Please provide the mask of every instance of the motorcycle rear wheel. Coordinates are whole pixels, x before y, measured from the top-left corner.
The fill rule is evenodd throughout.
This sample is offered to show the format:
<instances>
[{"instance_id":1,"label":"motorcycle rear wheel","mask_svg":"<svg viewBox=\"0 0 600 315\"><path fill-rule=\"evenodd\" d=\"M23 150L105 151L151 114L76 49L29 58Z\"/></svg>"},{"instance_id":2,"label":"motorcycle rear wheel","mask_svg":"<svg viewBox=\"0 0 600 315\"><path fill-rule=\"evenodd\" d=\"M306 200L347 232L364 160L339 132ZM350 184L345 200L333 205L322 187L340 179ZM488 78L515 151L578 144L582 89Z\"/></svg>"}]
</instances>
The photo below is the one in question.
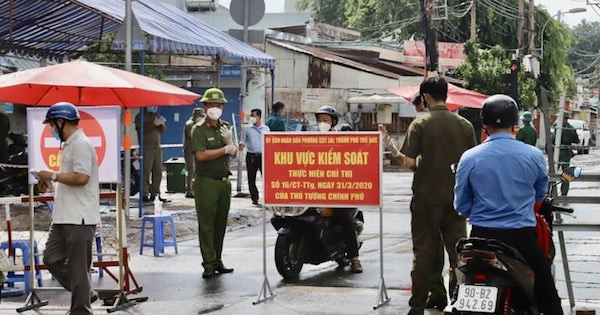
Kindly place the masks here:
<instances>
[{"instance_id":1,"label":"motorcycle rear wheel","mask_svg":"<svg viewBox=\"0 0 600 315\"><path fill-rule=\"evenodd\" d=\"M278 235L276 242L274 258L277 270L284 279L297 279L304 263L299 259L299 251L301 238L298 236L295 237L290 235Z\"/></svg>"}]
</instances>

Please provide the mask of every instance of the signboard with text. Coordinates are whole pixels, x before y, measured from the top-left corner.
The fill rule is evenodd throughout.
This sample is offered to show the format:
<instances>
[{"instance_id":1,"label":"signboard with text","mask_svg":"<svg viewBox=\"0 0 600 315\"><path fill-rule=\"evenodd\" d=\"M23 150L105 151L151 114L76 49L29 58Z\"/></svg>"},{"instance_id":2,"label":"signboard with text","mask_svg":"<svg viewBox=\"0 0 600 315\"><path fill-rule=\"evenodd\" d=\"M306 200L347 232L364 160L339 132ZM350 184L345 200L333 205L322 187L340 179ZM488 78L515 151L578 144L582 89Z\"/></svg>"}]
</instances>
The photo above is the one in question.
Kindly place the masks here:
<instances>
[{"instance_id":1,"label":"signboard with text","mask_svg":"<svg viewBox=\"0 0 600 315\"><path fill-rule=\"evenodd\" d=\"M286 133L264 133L263 169L265 206L287 206L291 205L310 206L347 207L368 206L381 207L381 182L382 166L380 133L376 132Z\"/></svg>"}]
</instances>

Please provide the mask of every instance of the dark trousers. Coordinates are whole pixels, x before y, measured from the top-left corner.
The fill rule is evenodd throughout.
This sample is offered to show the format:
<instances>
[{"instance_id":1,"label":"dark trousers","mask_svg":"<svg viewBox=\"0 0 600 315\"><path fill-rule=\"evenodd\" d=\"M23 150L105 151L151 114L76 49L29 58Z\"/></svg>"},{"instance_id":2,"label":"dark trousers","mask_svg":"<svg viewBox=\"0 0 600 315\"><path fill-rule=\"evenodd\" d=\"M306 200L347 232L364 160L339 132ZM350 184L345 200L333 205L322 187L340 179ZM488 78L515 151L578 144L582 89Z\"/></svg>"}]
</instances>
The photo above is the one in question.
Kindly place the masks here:
<instances>
[{"instance_id":1,"label":"dark trousers","mask_svg":"<svg viewBox=\"0 0 600 315\"><path fill-rule=\"evenodd\" d=\"M354 217L357 209L353 208L335 208L334 211L334 218L341 226L343 235L342 236L345 242L346 246L346 253L349 258L358 257L358 242L356 233L354 225Z\"/></svg>"},{"instance_id":2,"label":"dark trousers","mask_svg":"<svg viewBox=\"0 0 600 315\"><path fill-rule=\"evenodd\" d=\"M473 226L471 232L470 237L492 238L503 242L519 251L535 274L535 294L538 305L538 310L546 314L563 314L560 299L557 292L551 272L551 262L544 255L537 241L535 228L507 229L496 229Z\"/></svg>"},{"instance_id":3,"label":"dark trousers","mask_svg":"<svg viewBox=\"0 0 600 315\"><path fill-rule=\"evenodd\" d=\"M252 201L257 203L259 198L258 194L258 190L256 184L256 176L258 171L262 172L262 155L259 153L249 153L249 151L246 155L246 163L249 189Z\"/></svg>"},{"instance_id":4,"label":"dark trousers","mask_svg":"<svg viewBox=\"0 0 600 315\"><path fill-rule=\"evenodd\" d=\"M439 256L439 244L441 239L448 254L450 269L450 276L448 292L453 295L456 284L456 278L454 272L457 262L456 244L461 238L466 237L466 220L456 212L451 204L443 205L433 205L413 197L411 201L411 229L414 259L411 275L412 285L412 295L409 301L412 314L423 314L432 282L431 273L439 273L437 260Z\"/></svg>"},{"instance_id":5,"label":"dark trousers","mask_svg":"<svg viewBox=\"0 0 600 315\"><path fill-rule=\"evenodd\" d=\"M71 292L71 303L70 314L77 315L83 315L92 314L90 302L90 292L91 288L88 276L88 271L91 265L92 259L92 242L94 238L95 230L95 225L53 224L48 238L44 252L43 260L46 267L63 287Z\"/></svg>"}]
</instances>

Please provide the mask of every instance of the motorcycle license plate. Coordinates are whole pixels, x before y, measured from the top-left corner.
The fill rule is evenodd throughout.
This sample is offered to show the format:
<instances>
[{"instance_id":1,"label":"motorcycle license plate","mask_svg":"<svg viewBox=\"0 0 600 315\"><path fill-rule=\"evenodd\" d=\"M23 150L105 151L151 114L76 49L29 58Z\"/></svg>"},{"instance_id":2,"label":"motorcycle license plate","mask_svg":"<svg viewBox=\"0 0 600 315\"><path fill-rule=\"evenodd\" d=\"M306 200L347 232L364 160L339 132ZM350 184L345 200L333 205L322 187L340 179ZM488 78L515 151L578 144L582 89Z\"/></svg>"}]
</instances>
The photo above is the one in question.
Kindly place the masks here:
<instances>
[{"instance_id":1,"label":"motorcycle license plate","mask_svg":"<svg viewBox=\"0 0 600 315\"><path fill-rule=\"evenodd\" d=\"M456 310L461 311L491 313L495 313L498 289L499 288L488 286L460 285L456 301L453 305Z\"/></svg>"}]
</instances>

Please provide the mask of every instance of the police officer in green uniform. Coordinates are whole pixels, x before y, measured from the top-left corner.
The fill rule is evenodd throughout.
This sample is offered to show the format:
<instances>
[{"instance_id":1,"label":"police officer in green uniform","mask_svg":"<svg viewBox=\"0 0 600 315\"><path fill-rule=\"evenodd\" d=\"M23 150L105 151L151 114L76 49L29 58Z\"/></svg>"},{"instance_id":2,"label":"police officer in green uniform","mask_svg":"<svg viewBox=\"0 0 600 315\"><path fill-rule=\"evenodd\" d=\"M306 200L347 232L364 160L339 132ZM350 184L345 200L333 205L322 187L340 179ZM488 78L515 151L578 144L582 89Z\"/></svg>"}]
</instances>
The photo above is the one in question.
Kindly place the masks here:
<instances>
[{"instance_id":1,"label":"police officer in green uniform","mask_svg":"<svg viewBox=\"0 0 600 315\"><path fill-rule=\"evenodd\" d=\"M578 144L580 141L574 127L568 123L568 119L570 118L569 113L565 112L563 118L561 141L559 156L559 169L563 170L569 167L571 158L574 156L571 146L573 144ZM566 181L561 184L561 195L563 196L567 195L569 188L569 183L570 182ZM552 137L552 143L555 144L555 139L556 127Z\"/></svg>"},{"instance_id":2,"label":"police officer in green uniform","mask_svg":"<svg viewBox=\"0 0 600 315\"><path fill-rule=\"evenodd\" d=\"M414 172L412 187L413 194L410 207L411 213L411 232L413 244L412 295L409 301L411 315L422 315L427 307L427 299L431 284L430 275L434 270L440 235L448 254L450 265L450 280L448 292L453 296L456 283L454 271L457 264L456 242L460 239L466 237L466 222L464 217L458 215L453 207L454 187L454 175L451 170L452 164L457 163L463 152L476 145L476 141L472 124L464 118L449 111L446 105L448 83L441 77L430 77L421 83L419 91L425 106L429 108L429 113L416 119L410 124L400 152L403 156L404 166ZM432 305L438 308L446 305L448 297L444 296L442 300Z\"/></svg>"},{"instance_id":3,"label":"police officer in green uniform","mask_svg":"<svg viewBox=\"0 0 600 315\"><path fill-rule=\"evenodd\" d=\"M195 203L199 230L199 238L200 248L203 259L202 264L204 268L203 278L211 278L219 274L233 272L233 268L226 268L221 259L223 244L231 200L231 184L229 180L230 171L229 158L237 153L237 145L233 142L231 129L228 123L220 119L223 107L227 101L222 90L214 87L206 90L201 100L204 104L204 110L207 117L192 127L192 147L196 161L196 175L194 186Z\"/></svg>"},{"instance_id":4,"label":"police officer in green uniform","mask_svg":"<svg viewBox=\"0 0 600 315\"><path fill-rule=\"evenodd\" d=\"M534 127L531 126L531 121L533 120L533 116L531 112L526 111L522 114L521 119L524 125L520 128L516 136L516 139L530 145L535 146L537 139L537 133Z\"/></svg>"}]
</instances>

